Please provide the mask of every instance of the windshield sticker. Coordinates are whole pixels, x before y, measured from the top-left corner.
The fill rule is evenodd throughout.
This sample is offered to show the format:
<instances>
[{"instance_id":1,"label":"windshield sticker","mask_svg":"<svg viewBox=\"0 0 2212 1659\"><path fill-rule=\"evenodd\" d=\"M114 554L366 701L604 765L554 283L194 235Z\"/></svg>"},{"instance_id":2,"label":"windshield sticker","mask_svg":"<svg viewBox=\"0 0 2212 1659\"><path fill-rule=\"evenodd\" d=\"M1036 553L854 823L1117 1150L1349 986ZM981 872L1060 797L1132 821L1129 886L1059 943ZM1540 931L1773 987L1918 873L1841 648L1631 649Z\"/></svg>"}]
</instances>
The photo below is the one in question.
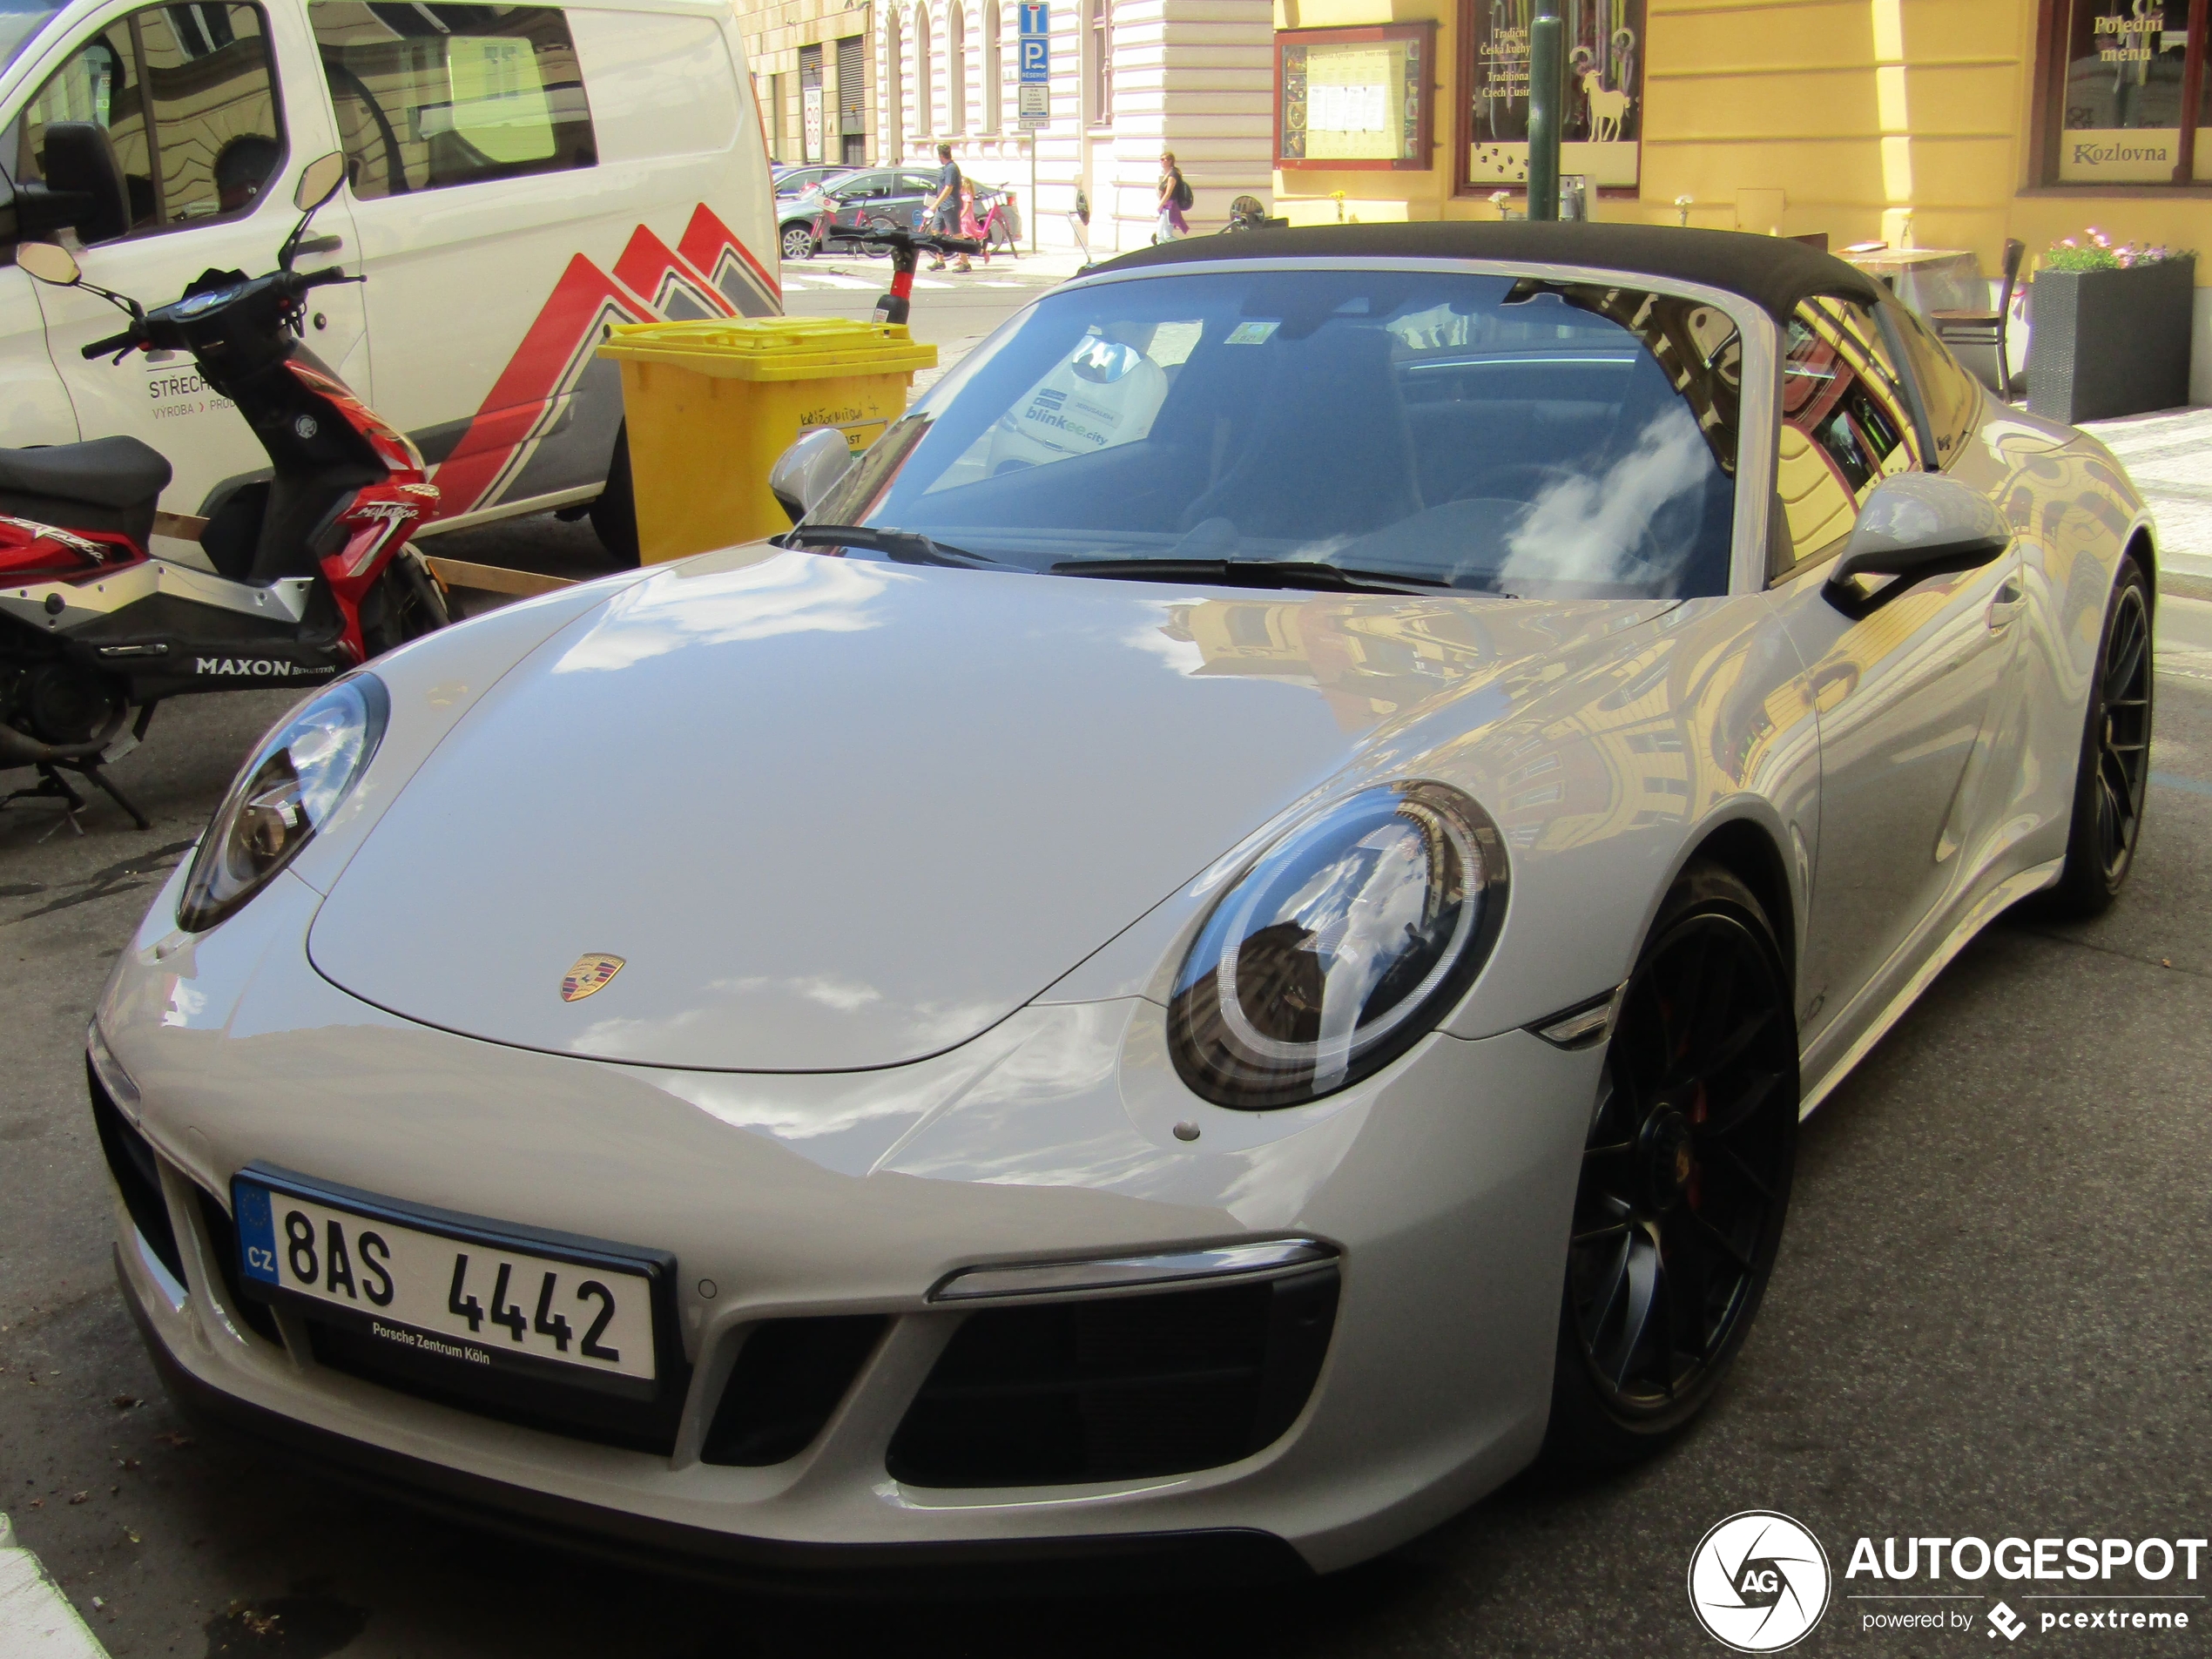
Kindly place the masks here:
<instances>
[{"instance_id":1,"label":"windshield sticker","mask_svg":"<svg viewBox=\"0 0 2212 1659\"><path fill-rule=\"evenodd\" d=\"M1280 320L1255 320L1242 321L1226 335L1224 344L1231 346L1264 344L1280 327Z\"/></svg>"}]
</instances>

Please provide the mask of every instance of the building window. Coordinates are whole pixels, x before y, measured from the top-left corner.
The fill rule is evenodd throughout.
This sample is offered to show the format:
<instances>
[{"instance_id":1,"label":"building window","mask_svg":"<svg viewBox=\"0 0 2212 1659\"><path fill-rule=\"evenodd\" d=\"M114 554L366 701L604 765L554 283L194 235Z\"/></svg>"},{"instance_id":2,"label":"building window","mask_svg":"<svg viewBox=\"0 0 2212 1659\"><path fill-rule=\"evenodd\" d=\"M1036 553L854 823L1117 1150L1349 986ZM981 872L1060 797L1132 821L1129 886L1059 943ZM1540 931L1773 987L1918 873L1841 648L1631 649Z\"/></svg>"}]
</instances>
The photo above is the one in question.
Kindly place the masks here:
<instances>
[{"instance_id":1,"label":"building window","mask_svg":"<svg viewBox=\"0 0 2212 1659\"><path fill-rule=\"evenodd\" d=\"M1588 175L1597 186L1635 186L1639 182L1645 0L1609 0L1608 4L1566 7L1568 82L1559 171L1564 175ZM1521 1L1462 0L1460 13L1461 51L1462 187L1480 193L1527 182L1530 24L1535 9Z\"/></svg>"},{"instance_id":2,"label":"building window","mask_svg":"<svg viewBox=\"0 0 2212 1659\"><path fill-rule=\"evenodd\" d=\"M2049 8L2053 32L2046 44L2043 84L2048 148L2044 182L2055 184L2188 184L2212 179L2212 91L2205 75L2207 41L2202 10L2177 0L2058 0ZM2199 20L2194 31L2188 24L2192 10Z\"/></svg>"},{"instance_id":3,"label":"building window","mask_svg":"<svg viewBox=\"0 0 2212 1659\"><path fill-rule=\"evenodd\" d=\"M1113 53L1111 0L1086 0L1088 22L1089 73L1089 123L1096 126L1111 125L1113 118Z\"/></svg>"},{"instance_id":4,"label":"building window","mask_svg":"<svg viewBox=\"0 0 2212 1659\"><path fill-rule=\"evenodd\" d=\"M988 0L984 10L983 77L985 131L995 134L1000 131L1002 120L1001 52L1001 14L997 0Z\"/></svg>"},{"instance_id":5,"label":"building window","mask_svg":"<svg viewBox=\"0 0 2212 1659\"><path fill-rule=\"evenodd\" d=\"M967 45L965 37L965 9L961 0L954 0L946 19L948 116L945 131L954 134L965 133L967 127Z\"/></svg>"},{"instance_id":6,"label":"building window","mask_svg":"<svg viewBox=\"0 0 2212 1659\"><path fill-rule=\"evenodd\" d=\"M837 77L838 138L839 159L848 165L865 165L867 147L865 71L867 41L863 36L840 37L836 43L835 61Z\"/></svg>"}]
</instances>

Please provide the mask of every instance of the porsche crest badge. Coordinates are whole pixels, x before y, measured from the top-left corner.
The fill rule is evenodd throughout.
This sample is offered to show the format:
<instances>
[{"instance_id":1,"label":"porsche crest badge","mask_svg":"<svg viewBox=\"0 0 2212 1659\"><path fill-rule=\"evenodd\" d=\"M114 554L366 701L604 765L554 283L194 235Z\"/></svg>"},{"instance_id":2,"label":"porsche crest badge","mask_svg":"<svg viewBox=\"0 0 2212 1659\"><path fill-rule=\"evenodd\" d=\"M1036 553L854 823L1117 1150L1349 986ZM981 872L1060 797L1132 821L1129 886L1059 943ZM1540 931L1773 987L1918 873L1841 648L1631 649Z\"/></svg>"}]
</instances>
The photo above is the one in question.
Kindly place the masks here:
<instances>
[{"instance_id":1,"label":"porsche crest badge","mask_svg":"<svg viewBox=\"0 0 2212 1659\"><path fill-rule=\"evenodd\" d=\"M590 996L606 987L625 964L625 959L617 955L592 953L579 957L568 971L561 984L561 996L565 1002L576 1002Z\"/></svg>"}]
</instances>

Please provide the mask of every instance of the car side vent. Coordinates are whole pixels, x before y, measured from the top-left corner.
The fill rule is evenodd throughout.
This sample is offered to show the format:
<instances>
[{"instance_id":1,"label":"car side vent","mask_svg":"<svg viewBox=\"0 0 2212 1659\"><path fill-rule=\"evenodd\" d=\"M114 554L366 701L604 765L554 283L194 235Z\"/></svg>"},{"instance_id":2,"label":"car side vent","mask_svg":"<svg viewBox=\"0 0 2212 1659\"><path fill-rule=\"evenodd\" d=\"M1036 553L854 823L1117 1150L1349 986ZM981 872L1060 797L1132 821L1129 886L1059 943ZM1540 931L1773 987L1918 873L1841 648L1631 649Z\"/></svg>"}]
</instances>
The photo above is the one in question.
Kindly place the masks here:
<instances>
[{"instance_id":1,"label":"car side vent","mask_svg":"<svg viewBox=\"0 0 2212 1659\"><path fill-rule=\"evenodd\" d=\"M765 1321L747 1335L702 1447L701 1459L705 1463L736 1467L766 1467L786 1461L812 1443L842 1399L889 1322L880 1316L840 1316Z\"/></svg>"},{"instance_id":2,"label":"car side vent","mask_svg":"<svg viewBox=\"0 0 2212 1659\"><path fill-rule=\"evenodd\" d=\"M282 1339L273 1313L266 1304L243 1294L239 1281L239 1247L233 1217L214 1194L194 1184L202 1220L229 1307L254 1332L267 1340L281 1346Z\"/></svg>"},{"instance_id":3,"label":"car side vent","mask_svg":"<svg viewBox=\"0 0 2212 1659\"><path fill-rule=\"evenodd\" d=\"M151 1143L124 1117L87 1059L86 1076L97 1132L110 1170L132 1220L155 1254L180 1285L185 1278L181 1253L161 1186L158 1162Z\"/></svg>"},{"instance_id":4,"label":"car side vent","mask_svg":"<svg viewBox=\"0 0 2212 1659\"><path fill-rule=\"evenodd\" d=\"M1147 1477L1214 1467L1255 1453L1281 1437L1305 1407L1328 1346L1338 1298L1339 1274L1334 1265L1278 1280L1130 1297L1074 1299L977 1312L965 1321L939 1359L892 1440L887 1461L893 1478L918 1486L948 1487L1051 1485Z\"/></svg>"}]
</instances>

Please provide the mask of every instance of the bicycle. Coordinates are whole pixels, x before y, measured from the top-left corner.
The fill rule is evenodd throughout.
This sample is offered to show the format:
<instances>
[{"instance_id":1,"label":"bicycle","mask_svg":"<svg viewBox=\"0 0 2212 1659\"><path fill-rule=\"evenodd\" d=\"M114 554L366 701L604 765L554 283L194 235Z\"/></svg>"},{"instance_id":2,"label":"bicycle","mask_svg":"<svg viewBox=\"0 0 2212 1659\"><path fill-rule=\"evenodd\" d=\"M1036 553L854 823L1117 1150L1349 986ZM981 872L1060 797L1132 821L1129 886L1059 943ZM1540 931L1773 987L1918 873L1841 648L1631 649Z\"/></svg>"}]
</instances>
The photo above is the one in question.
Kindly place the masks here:
<instances>
[{"instance_id":1,"label":"bicycle","mask_svg":"<svg viewBox=\"0 0 2212 1659\"><path fill-rule=\"evenodd\" d=\"M979 228L983 259L988 263L995 247L1001 247L1009 258L1019 258L1018 232L1014 220L1015 197L1010 191L998 191L990 193L987 199L979 193L978 203L988 202Z\"/></svg>"}]
</instances>

